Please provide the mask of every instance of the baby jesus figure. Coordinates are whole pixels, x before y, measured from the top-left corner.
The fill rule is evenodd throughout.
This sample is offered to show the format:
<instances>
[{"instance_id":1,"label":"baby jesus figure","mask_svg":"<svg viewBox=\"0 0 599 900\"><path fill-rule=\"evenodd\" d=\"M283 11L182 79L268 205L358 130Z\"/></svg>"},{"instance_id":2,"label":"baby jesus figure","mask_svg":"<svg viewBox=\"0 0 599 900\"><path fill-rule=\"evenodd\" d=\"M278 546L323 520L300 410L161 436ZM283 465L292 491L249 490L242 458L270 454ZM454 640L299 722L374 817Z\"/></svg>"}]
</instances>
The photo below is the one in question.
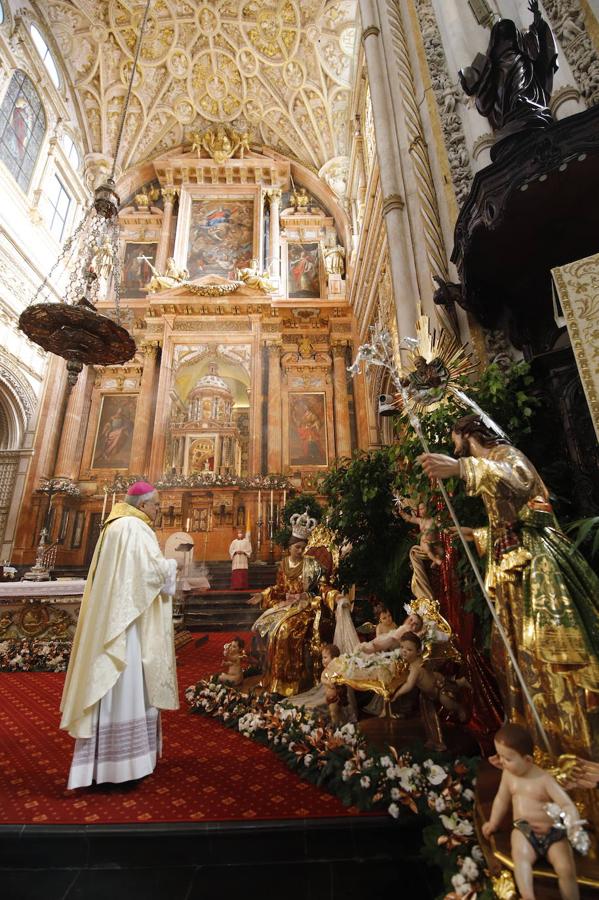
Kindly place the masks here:
<instances>
[{"instance_id":1,"label":"baby jesus figure","mask_svg":"<svg viewBox=\"0 0 599 900\"><path fill-rule=\"evenodd\" d=\"M432 600L433 594L426 566L427 562L437 567L443 562L442 547L438 528L434 518L427 515L427 509L425 503L419 503L417 509L417 515L408 513L399 505L399 514L405 521L417 526L420 533L420 541L410 549L410 561L413 573L411 587L414 597L426 597Z\"/></svg>"},{"instance_id":2,"label":"baby jesus figure","mask_svg":"<svg viewBox=\"0 0 599 900\"><path fill-rule=\"evenodd\" d=\"M222 684L236 687L242 684L243 678L242 662L245 657L244 647L246 642L240 637L235 637L232 641L224 645L223 650L223 659L222 663L224 671L217 676L217 681Z\"/></svg>"}]
</instances>

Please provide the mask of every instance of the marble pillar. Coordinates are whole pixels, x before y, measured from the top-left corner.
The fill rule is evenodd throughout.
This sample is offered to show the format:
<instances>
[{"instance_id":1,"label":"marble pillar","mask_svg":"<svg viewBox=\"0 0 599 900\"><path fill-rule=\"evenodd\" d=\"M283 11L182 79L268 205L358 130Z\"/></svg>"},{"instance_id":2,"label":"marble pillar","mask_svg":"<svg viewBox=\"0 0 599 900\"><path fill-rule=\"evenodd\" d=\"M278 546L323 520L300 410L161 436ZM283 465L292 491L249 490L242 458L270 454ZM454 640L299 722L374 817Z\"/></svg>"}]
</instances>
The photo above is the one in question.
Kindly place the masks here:
<instances>
[{"instance_id":1,"label":"marble pillar","mask_svg":"<svg viewBox=\"0 0 599 900\"><path fill-rule=\"evenodd\" d=\"M77 450L81 448L80 434L82 429L87 424L83 422L88 397L90 384L94 378L93 368L85 365L75 385L72 389L68 398L62 429L54 473L55 477L67 478L75 481L78 477L81 461L81 457Z\"/></svg>"},{"instance_id":2,"label":"marble pillar","mask_svg":"<svg viewBox=\"0 0 599 900\"><path fill-rule=\"evenodd\" d=\"M280 204L282 193L280 189L273 188L267 191L270 207L270 229L269 242L270 248L269 253L270 257L267 261L269 270L272 276L280 279Z\"/></svg>"},{"instance_id":3,"label":"marble pillar","mask_svg":"<svg viewBox=\"0 0 599 900\"><path fill-rule=\"evenodd\" d=\"M155 400L155 380L158 348L154 345L145 344L141 347L143 354L143 370L137 404L129 468L130 473L145 475L149 461L150 449L150 428Z\"/></svg>"},{"instance_id":4,"label":"marble pillar","mask_svg":"<svg viewBox=\"0 0 599 900\"><path fill-rule=\"evenodd\" d=\"M280 473L282 469L282 448L281 383L280 345L276 343L268 343L268 410L267 427L268 431L267 440L267 468L269 473Z\"/></svg>"},{"instance_id":5,"label":"marble pillar","mask_svg":"<svg viewBox=\"0 0 599 900\"><path fill-rule=\"evenodd\" d=\"M363 27L362 40L366 59L372 106L383 203L383 209L389 250L395 306L400 337L413 336L417 313L418 285L413 261L410 231L405 212L405 193L395 131L392 99L390 95L381 32L375 0L359 0L360 11Z\"/></svg>"},{"instance_id":6,"label":"marble pillar","mask_svg":"<svg viewBox=\"0 0 599 900\"><path fill-rule=\"evenodd\" d=\"M351 432L349 414L347 383L347 364L346 359L347 345L344 341L332 345L333 368L334 406L335 418L334 422L335 432L336 454L337 458L351 457Z\"/></svg>"},{"instance_id":7,"label":"marble pillar","mask_svg":"<svg viewBox=\"0 0 599 900\"><path fill-rule=\"evenodd\" d=\"M162 274L166 268L166 263L169 253L171 235L174 201L177 193L175 189L171 187L164 187L162 191L164 206L161 231L156 256L155 268Z\"/></svg>"}]
</instances>

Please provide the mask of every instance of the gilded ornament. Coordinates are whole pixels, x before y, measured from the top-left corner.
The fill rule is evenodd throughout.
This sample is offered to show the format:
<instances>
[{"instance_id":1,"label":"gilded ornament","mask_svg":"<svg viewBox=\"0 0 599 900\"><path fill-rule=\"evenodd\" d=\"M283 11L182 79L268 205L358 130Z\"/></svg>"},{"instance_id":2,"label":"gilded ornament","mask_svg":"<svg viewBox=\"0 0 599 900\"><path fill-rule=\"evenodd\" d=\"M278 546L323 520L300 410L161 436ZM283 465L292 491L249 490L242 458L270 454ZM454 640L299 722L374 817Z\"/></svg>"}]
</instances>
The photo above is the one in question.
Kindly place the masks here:
<instances>
[{"instance_id":1,"label":"gilded ornament","mask_svg":"<svg viewBox=\"0 0 599 900\"><path fill-rule=\"evenodd\" d=\"M240 133L225 125L220 125L215 129L209 129L202 133L196 132L192 133L192 150L197 152L198 158L202 158L202 151L204 151L219 164L223 164L226 160L235 156L243 160L245 152L249 152L249 134L245 132Z\"/></svg>"},{"instance_id":2,"label":"gilded ornament","mask_svg":"<svg viewBox=\"0 0 599 900\"><path fill-rule=\"evenodd\" d=\"M492 887L497 900L518 900L519 895L515 885L512 873L508 869L503 869L498 876L492 877Z\"/></svg>"},{"instance_id":3,"label":"gilded ornament","mask_svg":"<svg viewBox=\"0 0 599 900\"><path fill-rule=\"evenodd\" d=\"M250 267L246 267L238 270L238 277L249 287L257 288L266 293L273 293L277 288L270 278L268 272L264 272L260 273L257 260L253 259Z\"/></svg>"}]
</instances>

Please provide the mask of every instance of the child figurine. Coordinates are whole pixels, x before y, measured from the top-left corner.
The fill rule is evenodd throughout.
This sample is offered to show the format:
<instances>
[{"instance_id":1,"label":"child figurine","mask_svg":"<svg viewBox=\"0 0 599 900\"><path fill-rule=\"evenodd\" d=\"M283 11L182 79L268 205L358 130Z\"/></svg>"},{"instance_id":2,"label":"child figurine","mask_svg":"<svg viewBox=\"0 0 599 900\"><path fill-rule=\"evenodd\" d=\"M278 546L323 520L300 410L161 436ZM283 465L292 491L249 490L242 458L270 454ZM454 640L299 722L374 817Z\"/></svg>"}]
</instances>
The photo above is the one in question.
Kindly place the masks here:
<instances>
[{"instance_id":1,"label":"child figurine","mask_svg":"<svg viewBox=\"0 0 599 900\"><path fill-rule=\"evenodd\" d=\"M360 653L364 653L368 654L385 651L391 651L399 648L402 636L408 632L415 633L419 635L423 633L424 629L424 622L422 617L416 613L410 613L400 627L395 627L395 630L379 635L377 630L377 635L372 641L362 643L359 648Z\"/></svg>"},{"instance_id":2,"label":"child figurine","mask_svg":"<svg viewBox=\"0 0 599 900\"><path fill-rule=\"evenodd\" d=\"M512 802L513 826L511 837L511 845L515 879L522 900L534 900L533 865L537 859L547 859L557 874L561 900L578 900L579 892L572 849L567 838L577 841L582 831L578 812L574 804L552 776L533 762L534 745L530 735L523 727L513 724L506 724L495 734L496 763L502 770L501 784L493 803L490 819L483 825L482 831L485 838L497 831ZM549 804L558 804L570 825L555 825L547 809Z\"/></svg>"},{"instance_id":3,"label":"child figurine","mask_svg":"<svg viewBox=\"0 0 599 900\"><path fill-rule=\"evenodd\" d=\"M344 724L346 720L345 709L348 705L347 690L344 684L327 684L325 687L325 700L328 706L329 716L332 725L337 726ZM340 649L334 644L324 644L321 649L323 669L326 669L333 659L340 656Z\"/></svg>"},{"instance_id":4,"label":"child figurine","mask_svg":"<svg viewBox=\"0 0 599 900\"><path fill-rule=\"evenodd\" d=\"M235 687L241 685L243 681L242 661L245 656L244 648L246 642L240 637L235 637L232 641L224 645L223 650L223 668L226 670L218 675L217 680L220 683Z\"/></svg>"},{"instance_id":5,"label":"child figurine","mask_svg":"<svg viewBox=\"0 0 599 900\"><path fill-rule=\"evenodd\" d=\"M428 515L425 503L419 503L417 509L417 515L409 514L399 507L399 514L405 521L417 526L420 533L420 542L410 548L410 561L413 573L412 577L411 588L415 598L424 597L432 599L433 593L426 566L427 561L435 566L440 566L443 561L442 548L440 541L438 528L434 518Z\"/></svg>"},{"instance_id":6,"label":"child figurine","mask_svg":"<svg viewBox=\"0 0 599 900\"><path fill-rule=\"evenodd\" d=\"M380 610L377 627L376 625L376 637L384 635L397 629L397 625L393 620L392 614L386 607Z\"/></svg>"},{"instance_id":7,"label":"child figurine","mask_svg":"<svg viewBox=\"0 0 599 900\"><path fill-rule=\"evenodd\" d=\"M441 673L427 669L423 657L423 647L421 638L413 632L405 632L400 639L400 648L402 659L409 665L407 681L394 693L393 700L409 693L416 688L419 690L421 715L427 736L425 746L435 750L441 751L446 750L436 708L437 704L456 715L460 722L465 723L468 719L468 714L460 698L461 683L449 680Z\"/></svg>"}]
</instances>

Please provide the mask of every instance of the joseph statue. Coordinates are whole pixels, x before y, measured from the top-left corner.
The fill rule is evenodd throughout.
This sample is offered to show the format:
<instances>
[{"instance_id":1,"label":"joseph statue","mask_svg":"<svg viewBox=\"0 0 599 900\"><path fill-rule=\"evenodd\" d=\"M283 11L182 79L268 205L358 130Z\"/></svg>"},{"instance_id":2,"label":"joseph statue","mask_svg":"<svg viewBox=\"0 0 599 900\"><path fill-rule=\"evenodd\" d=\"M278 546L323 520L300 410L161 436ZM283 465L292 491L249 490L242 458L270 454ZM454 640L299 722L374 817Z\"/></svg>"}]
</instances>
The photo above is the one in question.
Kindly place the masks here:
<instances>
[{"instance_id":1,"label":"joseph statue","mask_svg":"<svg viewBox=\"0 0 599 900\"><path fill-rule=\"evenodd\" d=\"M599 685L599 579L561 531L549 503L548 492L537 471L524 454L488 428L478 415L468 415L454 422L452 436L457 458L434 453L423 454L419 459L426 474L433 478L460 477L465 483L466 493L483 499L489 521L487 527L461 530L466 538L474 541L478 551L486 560L486 588L505 631L554 752L573 752L597 758L599 727L597 716ZM507 717L536 733L536 725L498 631L492 630L492 663L501 691Z\"/></svg>"},{"instance_id":2,"label":"joseph statue","mask_svg":"<svg viewBox=\"0 0 599 900\"><path fill-rule=\"evenodd\" d=\"M151 484L139 482L129 488L125 502L115 504L103 527L92 561L82 601L61 703L62 718L61 725L76 741L68 783L70 789L103 782L118 783L142 778L152 772L161 749L160 709L178 709L178 698L172 617L172 596L175 591L176 561L163 558L152 526L159 507L158 495Z\"/></svg>"}]
</instances>

